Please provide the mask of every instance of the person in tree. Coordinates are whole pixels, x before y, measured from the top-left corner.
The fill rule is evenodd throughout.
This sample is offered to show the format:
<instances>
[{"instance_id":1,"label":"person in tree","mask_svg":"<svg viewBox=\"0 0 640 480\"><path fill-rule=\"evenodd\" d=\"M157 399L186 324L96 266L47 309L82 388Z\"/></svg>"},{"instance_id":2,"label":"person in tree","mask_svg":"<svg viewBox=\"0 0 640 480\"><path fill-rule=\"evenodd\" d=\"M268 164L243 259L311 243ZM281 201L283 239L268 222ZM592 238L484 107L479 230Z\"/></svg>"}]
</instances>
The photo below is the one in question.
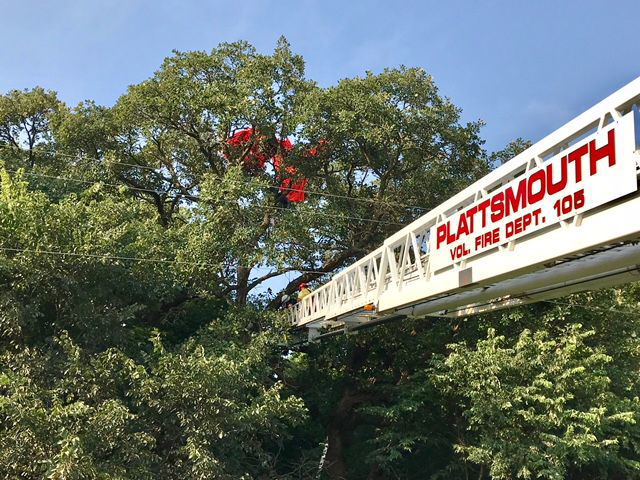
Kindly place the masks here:
<instances>
[{"instance_id":1,"label":"person in tree","mask_svg":"<svg viewBox=\"0 0 640 480\"><path fill-rule=\"evenodd\" d=\"M279 194L277 197L278 201L286 207L291 203L299 203L306 201L306 188L309 182L307 178L301 175L295 167L290 165L284 166L283 155L276 155L274 158L274 168L280 180ZM281 142L281 151L285 154L294 148L289 140L286 139ZM313 147L302 154L306 157L316 157L318 154L318 147ZM321 140L320 147L324 146L326 142Z\"/></svg>"},{"instance_id":2,"label":"person in tree","mask_svg":"<svg viewBox=\"0 0 640 480\"><path fill-rule=\"evenodd\" d=\"M290 202L286 193L287 192L283 192L281 187L272 187L275 192L275 197L276 205L278 208L285 209L289 208L290 204Z\"/></svg>"},{"instance_id":3,"label":"person in tree","mask_svg":"<svg viewBox=\"0 0 640 480\"><path fill-rule=\"evenodd\" d=\"M288 208L290 205L290 200L285 184L290 179L286 178L282 180L283 172L282 166L284 162L283 159L286 154L293 149L293 145L289 139L284 139L279 142L280 149L273 157L273 166L276 176L276 180L281 182L279 186L274 188L277 207L282 208ZM292 167L287 167L283 170L288 173L291 169L296 170Z\"/></svg>"},{"instance_id":4,"label":"person in tree","mask_svg":"<svg viewBox=\"0 0 640 480\"><path fill-rule=\"evenodd\" d=\"M283 180L279 189L280 196L286 198L286 203L304 202L306 199L306 187L308 183L307 179L303 177L299 179L288 177ZM295 169L292 167L286 167L295 170L289 173L296 174Z\"/></svg>"}]
</instances>

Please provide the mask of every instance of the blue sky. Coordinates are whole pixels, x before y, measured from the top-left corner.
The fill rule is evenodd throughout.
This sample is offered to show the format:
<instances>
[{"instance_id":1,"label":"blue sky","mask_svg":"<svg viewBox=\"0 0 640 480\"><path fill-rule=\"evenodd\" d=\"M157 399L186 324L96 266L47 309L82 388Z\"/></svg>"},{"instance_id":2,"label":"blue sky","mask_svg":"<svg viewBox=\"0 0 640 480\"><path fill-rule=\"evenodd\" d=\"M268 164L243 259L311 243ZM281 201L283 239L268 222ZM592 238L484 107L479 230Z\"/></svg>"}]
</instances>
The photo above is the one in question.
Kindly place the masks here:
<instances>
[{"instance_id":1,"label":"blue sky","mask_svg":"<svg viewBox=\"0 0 640 480\"><path fill-rule=\"evenodd\" d=\"M499 149L516 136L537 140L640 74L640 36L638 32L640 1L547 0L423 1L306 0L290 1L246 0L242 2L191 0L23 0L17 3L4 0L0 17L1 62L0 91L38 85L58 91L62 99L71 105L88 98L109 106L131 85L148 78L172 50L209 50L222 41L248 40L263 52L271 52L279 35L286 35L295 50L306 58L308 77L327 87L340 79L403 64L422 67L434 76L442 92L463 109L464 120L483 119L487 124L483 131L488 151Z\"/></svg>"},{"instance_id":2,"label":"blue sky","mask_svg":"<svg viewBox=\"0 0 640 480\"><path fill-rule=\"evenodd\" d=\"M307 62L307 75L325 86L334 84L340 79L399 65L420 66L433 75L442 92L463 109L465 120L483 119L487 124L483 131L489 150L499 149L518 135L535 141L640 74L639 1L548 0L412 1L405 2L310 0L286 1L248 0L242 2L190 0L26 0L11 3L5 0L0 18L0 39L5 47L0 50L0 91L37 85L59 91L60 97L71 105L88 98L109 106L132 84L147 79L172 50L209 50L221 42L246 39L262 51L269 52L283 33Z\"/></svg>"}]
</instances>

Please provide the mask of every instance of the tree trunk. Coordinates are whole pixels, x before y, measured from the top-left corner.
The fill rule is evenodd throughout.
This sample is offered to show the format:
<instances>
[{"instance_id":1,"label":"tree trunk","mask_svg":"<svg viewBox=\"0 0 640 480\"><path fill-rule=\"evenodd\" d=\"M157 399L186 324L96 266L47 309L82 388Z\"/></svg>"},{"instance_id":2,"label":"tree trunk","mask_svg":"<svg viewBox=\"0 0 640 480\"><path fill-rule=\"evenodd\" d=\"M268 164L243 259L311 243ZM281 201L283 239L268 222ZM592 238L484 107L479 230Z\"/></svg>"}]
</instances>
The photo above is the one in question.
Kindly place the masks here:
<instances>
[{"instance_id":1,"label":"tree trunk","mask_svg":"<svg viewBox=\"0 0 640 480\"><path fill-rule=\"evenodd\" d=\"M359 391L355 385L349 385L345 389L329 422L327 429L328 447L325 459L326 471L331 480L343 480L348 478L348 468L345 458L345 451L348 445L350 435L357 422L355 409L364 402L372 400L372 395L363 391ZM347 362L348 370L352 376L360 369L366 360L369 352L367 347L362 345L354 345Z\"/></svg>"},{"instance_id":2,"label":"tree trunk","mask_svg":"<svg viewBox=\"0 0 640 480\"><path fill-rule=\"evenodd\" d=\"M246 305L248 297L249 291L248 285L251 269L246 267L238 267L237 274L237 304L242 305Z\"/></svg>"},{"instance_id":3,"label":"tree trunk","mask_svg":"<svg viewBox=\"0 0 640 480\"><path fill-rule=\"evenodd\" d=\"M367 478L367 480L385 480L386 477L383 471L380 467L379 464L376 463L372 465L371 469Z\"/></svg>"},{"instance_id":4,"label":"tree trunk","mask_svg":"<svg viewBox=\"0 0 640 480\"><path fill-rule=\"evenodd\" d=\"M348 468L345 460L344 453L349 432L348 427L352 409L351 394L351 389L347 388L344 392L332 417L327 428L328 447L325 459L325 469L328 475L331 480L344 480L348 478Z\"/></svg>"}]
</instances>

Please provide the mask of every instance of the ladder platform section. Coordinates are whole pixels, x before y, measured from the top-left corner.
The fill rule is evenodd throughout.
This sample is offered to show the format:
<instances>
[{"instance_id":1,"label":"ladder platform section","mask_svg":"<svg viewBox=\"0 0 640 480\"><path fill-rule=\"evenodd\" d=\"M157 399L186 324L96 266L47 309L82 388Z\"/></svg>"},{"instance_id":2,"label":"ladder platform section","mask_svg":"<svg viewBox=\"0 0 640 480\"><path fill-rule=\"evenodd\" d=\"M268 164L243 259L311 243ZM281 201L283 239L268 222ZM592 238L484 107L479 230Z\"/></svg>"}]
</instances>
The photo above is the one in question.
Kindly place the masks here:
<instances>
[{"instance_id":1,"label":"ladder platform section","mask_svg":"<svg viewBox=\"0 0 640 480\"><path fill-rule=\"evenodd\" d=\"M638 78L425 215L385 240L382 246L338 273L328 282L312 292L289 311L291 325L313 329L352 324L362 319L365 306L377 323L386 317L435 315L462 316L555 297L578 291L628 282L637 278L640 261L640 194L638 190L640 77Z\"/></svg>"}]
</instances>

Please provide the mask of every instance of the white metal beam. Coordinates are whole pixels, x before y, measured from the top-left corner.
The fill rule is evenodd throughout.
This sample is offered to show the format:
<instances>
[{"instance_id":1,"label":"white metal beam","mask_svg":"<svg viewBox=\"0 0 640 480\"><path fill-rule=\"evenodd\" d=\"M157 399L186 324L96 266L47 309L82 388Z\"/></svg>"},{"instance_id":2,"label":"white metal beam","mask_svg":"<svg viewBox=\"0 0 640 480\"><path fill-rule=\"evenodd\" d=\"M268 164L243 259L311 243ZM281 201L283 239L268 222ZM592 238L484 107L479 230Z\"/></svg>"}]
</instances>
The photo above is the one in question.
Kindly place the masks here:
<instances>
[{"instance_id":1,"label":"white metal beam","mask_svg":"<svg viewBox=\"0 0 640 480\"><path fill-rule=\"evenodd\" d=\"M640 78L638 78L411 224L387 238L382 246L335 275L333 279L314 291L289 311L292 324L316 329L326 325L367 321L360 313L365 305L374 304L378 318L395 314L460 316L553 297L584 289L636 279L640 256L640 247L627 241L640 238L640 194L637 189L637 177L640 167L635 126L640 120L634 105L640 103ZM591 206L579 207L576 191L570 190L573 200L559 197L555 205L559 219L533 227L525 227L509 239L500 237L499 241L471 252L468 244L463 244L463 254L454 259L454 248L447 252L436 238L435 229L444 223L454 221L476 206L516 184L547 173L550 182L562 182L567 168L573 172L566 177L587 192ZM615 141L615 159L603 157L606 145L611 147L612 137ZM586 172L600 172L599 177L580 179L578 164ZM533 181L527 184L530 196L536 195ZM551 165L564 174L554 179ZM565 204L574 202L565 215ZM617 246L611 244L622 241L628 242ZM452 255L448 262L443 253Z\"/></svg>"}]
</instances>

